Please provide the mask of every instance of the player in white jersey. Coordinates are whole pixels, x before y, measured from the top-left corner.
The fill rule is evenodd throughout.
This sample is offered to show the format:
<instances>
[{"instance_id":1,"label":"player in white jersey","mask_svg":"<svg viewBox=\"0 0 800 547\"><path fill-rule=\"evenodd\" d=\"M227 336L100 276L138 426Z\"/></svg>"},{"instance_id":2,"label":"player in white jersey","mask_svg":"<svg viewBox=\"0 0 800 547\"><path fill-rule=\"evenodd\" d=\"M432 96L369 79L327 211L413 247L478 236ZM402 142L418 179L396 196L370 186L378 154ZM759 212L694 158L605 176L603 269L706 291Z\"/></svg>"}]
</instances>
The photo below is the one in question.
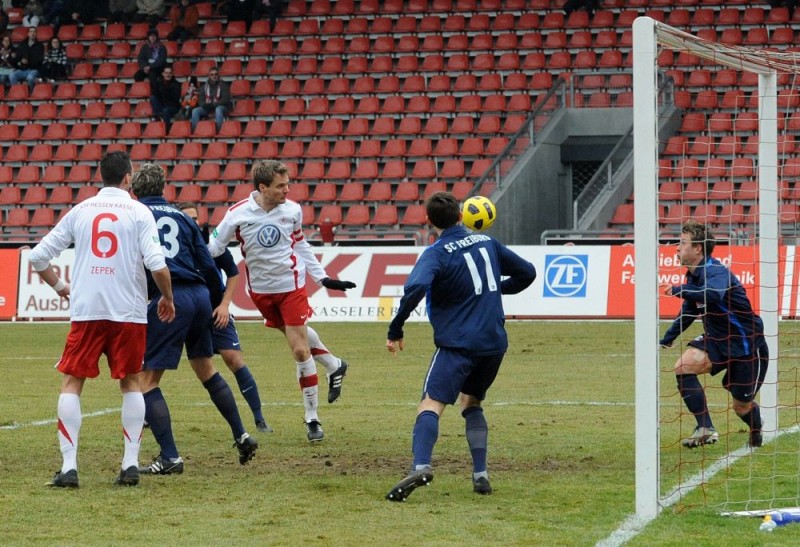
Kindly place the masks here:
<instances>
[{"instance_id":1,"label":"player in white jersey","mask_svg":"<svg viewBox=\"0 0 800 547\"><path fill-rule=\"evenodd\" d=\"M145 347L147 293L145 268L149 269L163 296L158 303L158 317L165 322L173 321L175 315L170 278L153 216L147 207L133 200L127 191L130 186L132 167L128 155L122 151L104 155L100 165L103 187L96 196L79 203L53 228L31 252L29 258L32 267L60 296L71 300L71 328L57 369L64 375L58 405L58 435L63 461L61 470L56 473L49 486L75 488L79 486L77 470L77 450L81 419L80 397L85 379L99 376L99 357L106 354L112 378L118 379L123 398L121 413L124 442L124 452L121 469L115 483L124 486L133 486L139 483L138 458L145 407L139 379ZM71 286L60 279L49 262L74 243L75 261L72 271Z\"/></svg>"},{"instance_id":2,"label":"player in white jersey","mask_svg":"<svg viewBox=\"0 0 800 547\"><path fill-rule=\"evenodd\" d=\"M330 279L316 258L311 247L303 236L301 206L287 199L289 188L288 168L276 160L262 160L253 165L252 178L255 190L248 198L232 206L212 235L209 245L212 257L220 256L234 237L240 242L246 266L245 271L250 296L264 318L267 326L280 329L286 337L296 362L298 379L303 395L308 441L321 441L324 436L317 412L318 400L318 379L312 351L318 354L323 350L328 359L319 359L328 372L329 389L328 400L332 403L340 395L343 378L347 370L347 363L331 356L321 343L316 333L306 325L311 313L305 288L306 268L313 279L328 289L343 290L354 288L355 283ZM317 348L309 348L309 338L313 343Z\"/></svg>"}]
</instances>

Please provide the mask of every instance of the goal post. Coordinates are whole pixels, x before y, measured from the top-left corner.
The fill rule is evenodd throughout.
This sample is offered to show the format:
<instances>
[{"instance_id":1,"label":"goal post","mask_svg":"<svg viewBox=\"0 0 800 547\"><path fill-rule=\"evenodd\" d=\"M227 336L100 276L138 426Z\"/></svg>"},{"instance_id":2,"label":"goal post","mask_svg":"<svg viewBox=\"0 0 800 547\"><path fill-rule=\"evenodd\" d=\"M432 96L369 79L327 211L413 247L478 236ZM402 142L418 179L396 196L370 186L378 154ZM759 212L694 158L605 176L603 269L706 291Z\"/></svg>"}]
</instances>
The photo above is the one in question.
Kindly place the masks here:
<instances>
[{"instance_id":1,"label":"goal post","mask_svg":"<svg viewBox=\"0 0 800 547\"><path fill-rule=\"evenodd\" d=\"M634 202L634 241L636 254L635 315L635 443L636 515L653 518L663 508L676 502L673 495L668 501L662 496L661 469L662 434L660 376L660 317L658 287L659 263L659 150L664 146L660 134L659 112L663 104L659 96L659 69L657 61L661 49L688 52L710 64L758 75L758 143L756 180L758 185L758 232L753 242L757 255L759 281L758 306L770 352L768 375L760 393L765 444L778 432L778 364L779 266L779 218L777 72L798 72L792 54L725 45L705 40L646 17L639 17L633 24Z\"/></svg>"}]
</instances>

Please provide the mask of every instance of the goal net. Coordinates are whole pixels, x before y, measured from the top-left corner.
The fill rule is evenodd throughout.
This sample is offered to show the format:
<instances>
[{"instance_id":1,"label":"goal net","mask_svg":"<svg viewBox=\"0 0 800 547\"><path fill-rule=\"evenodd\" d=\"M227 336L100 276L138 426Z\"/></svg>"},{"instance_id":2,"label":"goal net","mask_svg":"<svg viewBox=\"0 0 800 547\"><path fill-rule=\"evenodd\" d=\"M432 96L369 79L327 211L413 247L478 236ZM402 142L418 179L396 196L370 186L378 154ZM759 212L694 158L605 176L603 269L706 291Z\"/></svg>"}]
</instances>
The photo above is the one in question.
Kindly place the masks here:
<instances>
[{"instance_id":1,"label":"goal net","mask_svg":"<svg viewBox=\"0 0 800 547\"><path fill-rule=\"evenodd\" d=\"M720 43L715 30L698 37L642 16L633 25L634 144L634 234L636 255L635 326L636 450L636 513L652 517L664 508L709 507L722 512L754 511L800 505L800 435L798 431L798 367L791 332L797 329L791 321L797 313L797 285L794 247L799 223L800 163L796 158L795 134L800 130L800 118L794 114L800 102L795 86L800 70L800 55ZM720 441L690 450L681 445L698 424L680 396L673 367L689 341L703 332L700 319L682 333L670 349L659 349L659 338L680 312L680 298L659 296L658 283L681 284L686 270L678 265L676 245L684 222L691 219L707 224L718 241L713 255L731 268L745 288L753 306L761 316L770 353L768 373L756 400L761 408L764 442L761 448L748 448L749 428L733 411L730 394L722 387L724 373L698 376Z\"/></svg>"}]
</instances>

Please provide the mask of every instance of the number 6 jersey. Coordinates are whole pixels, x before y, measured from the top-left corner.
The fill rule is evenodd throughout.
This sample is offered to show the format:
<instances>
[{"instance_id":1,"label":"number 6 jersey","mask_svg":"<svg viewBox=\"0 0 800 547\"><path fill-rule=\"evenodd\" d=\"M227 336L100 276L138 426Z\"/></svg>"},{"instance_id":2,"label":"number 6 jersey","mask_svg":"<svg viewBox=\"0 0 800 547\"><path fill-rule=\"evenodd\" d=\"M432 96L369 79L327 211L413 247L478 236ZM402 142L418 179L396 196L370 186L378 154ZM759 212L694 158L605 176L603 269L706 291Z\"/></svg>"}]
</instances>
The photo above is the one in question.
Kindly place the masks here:
<instances>
[{"instance_id":1,"label":"number 6 jersey","mask_svg":"<svg viewBox=\"0 0 800 547\"><path fill-rule=\"evenodd\" d=\"M119 322L146 323L147 290L145 268L156 270L164 268L166 264L159 240L155 221L149 209L131 198L127 191L114 187L104 187L94 196L73 207L30 253L29 259L34 270L41 271L64 250L74 243L75 249L75 262L72 267L70 283L70 309L72 321L109 320Z\"/></svg>"}]
</instances>

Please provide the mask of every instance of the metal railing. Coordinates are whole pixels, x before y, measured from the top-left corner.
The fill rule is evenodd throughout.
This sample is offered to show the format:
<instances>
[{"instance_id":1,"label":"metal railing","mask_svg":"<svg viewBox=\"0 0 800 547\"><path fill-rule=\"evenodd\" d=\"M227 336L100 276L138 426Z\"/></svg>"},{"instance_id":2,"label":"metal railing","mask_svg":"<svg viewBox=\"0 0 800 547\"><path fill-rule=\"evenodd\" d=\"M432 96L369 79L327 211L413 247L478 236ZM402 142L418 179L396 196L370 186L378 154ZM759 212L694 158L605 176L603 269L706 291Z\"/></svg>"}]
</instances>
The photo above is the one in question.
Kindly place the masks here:
<instances>
[{"instance_id":1,"label":"metal railing","mask_svg":"<svg viewBox=\"0 0 800 547\"><path fill-rule=\"evenodd\" d=\"M469 195L479 195L484 186L494 184L494 188L501 188L503 180L509 165L513 165L513 161L529 147L536 143L537 132L547 125L557 111L566 105L567 82L560 76L547 93L542 98L523 124L510 139L509 142L497 156L481 177L476 181Z\"/></svg>"},{"instance_id":2,"label":"metal railing","mask_svg":"<svg viewBox=\"0 0 800 547\"><path fill-rule=\"evenodd\" d=\"M577 229L589 209L601 195L612 190L615 173L624 165L630 162L633 149L632 133L634 128L631 126L626 133L622 136L596 172L573 202L573 228Z\"/></svg>"}]
</instances>

